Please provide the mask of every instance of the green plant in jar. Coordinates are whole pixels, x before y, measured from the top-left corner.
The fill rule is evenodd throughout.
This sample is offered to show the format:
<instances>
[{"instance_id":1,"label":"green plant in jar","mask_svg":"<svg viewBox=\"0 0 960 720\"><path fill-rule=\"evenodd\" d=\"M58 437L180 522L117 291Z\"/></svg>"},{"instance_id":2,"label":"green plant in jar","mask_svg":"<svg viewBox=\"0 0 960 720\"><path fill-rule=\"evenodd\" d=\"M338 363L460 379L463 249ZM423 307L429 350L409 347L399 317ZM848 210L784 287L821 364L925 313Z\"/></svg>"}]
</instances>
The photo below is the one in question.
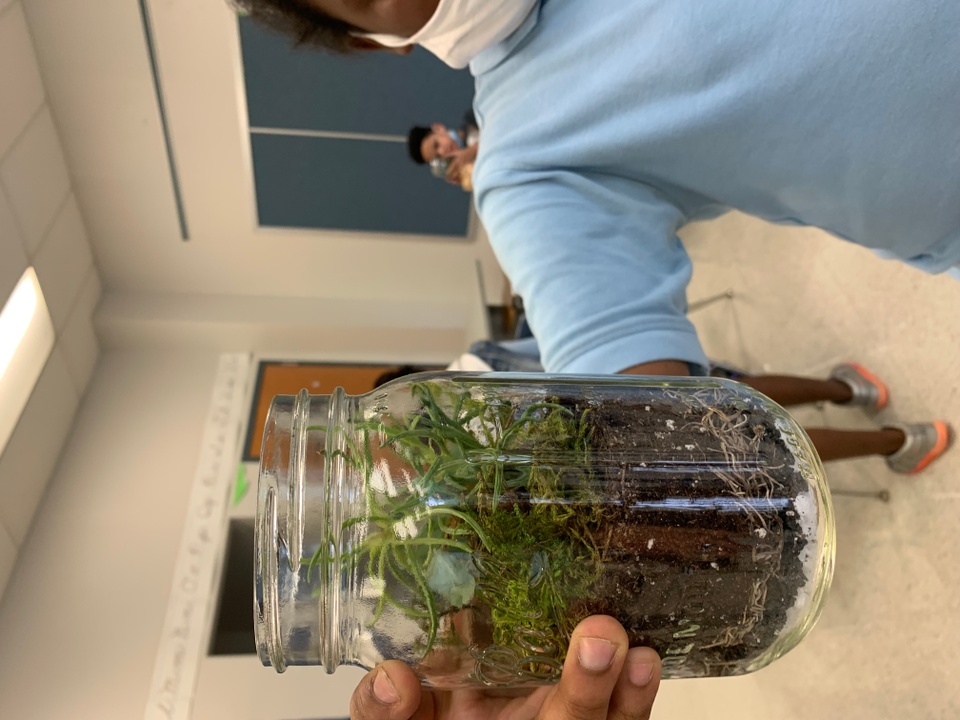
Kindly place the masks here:
<instances>
[{"instance_id":1,"label":"green plant in jar","mask_svg":"<svg viewBox=\"0 0 960 720\"><path fill-rule=\"evenodd\" d=\"M366 562L367 576L382 580L384 589L370 623L376 624L388 603L423 623L427 634L423 654L433 649L441 616L478 602L490 609L494 643L511 648L518 633L537 638L562 648L577 622L568 613L571 605L585 597L600 575L600 555L593 532L599 509L588 482L590 428L583 412L579 415L555 402L538 402L519 409L508 402L492 404L470 397L468 391L450 391L434 382L412 384L411 392L423 406L422 414L360 425L360 443L347 439L345 461L362 474L367 494L368 516L350 518L346 524L365 522L371 526L362 542L341 558L345 563ZM410 483L398 488L375 487L371 437L409 463ZM324 545L307 561L311 573L316 564L332 562ZM396 599L389 588L398 586L407 589L405 601ZM563 457L564 472L550 463ZM496 585L476 578L497 577ZM593 508L588 513L573 508Z\"/></svg>"},{"instance_id":2,"label":"green plant in jar","mask_svg":"<svg viewBox=\"0 0 960 720\"><path fill-rule=\"evenodd\" d=\"M721 380L666 381L490 375L416 376L389 384L360 403L325 413L336 422L309 424L299 434L323 438L314 451L323 470L324 534L315 540L305 528L297 572L302 586L310 588L325 620L317 635L339 634L341 651L318 661L327 666L353 661L366 667L387 656L408 660L431 686L519 685L556 680L572 629L587 614L611 614L624 625L633 645L650 645L663 656L665 677L736 674L760 667L794 645L816 618L832 565L829 502L822 490L822 469L801 431L780 408L742 386Z\"/></svg>"}]
</instances>

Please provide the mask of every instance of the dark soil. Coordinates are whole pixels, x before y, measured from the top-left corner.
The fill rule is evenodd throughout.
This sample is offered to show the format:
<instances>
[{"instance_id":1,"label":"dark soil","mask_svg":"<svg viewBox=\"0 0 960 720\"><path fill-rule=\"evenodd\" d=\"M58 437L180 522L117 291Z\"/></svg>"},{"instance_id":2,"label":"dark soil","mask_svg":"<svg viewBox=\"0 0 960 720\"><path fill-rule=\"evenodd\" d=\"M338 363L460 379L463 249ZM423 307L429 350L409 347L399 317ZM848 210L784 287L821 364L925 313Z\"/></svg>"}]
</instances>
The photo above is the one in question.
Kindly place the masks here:
<instances>
[{"instance_id":1,"label":"dark soil","mask_svg":"<svg viewBox=\"0 0 960 720\"><path fill-rule=\"evenodd\" d=\"M771 414L725 388L681 397L664 396L638 405L604 397L603 403L591 403L591 472L596 494L604 499L602 516L592 528L604 570L592 596L570 610L576 617L600 613L617 617L627 630L632 645L652 646L664 659L664 676L672 677L738 674L777 639L787 622L787 613L807 582L800 556L806 544L794 498L808 489L806 481L795 468L795 457L784 442Z\"/></svg>"}]
</instances>

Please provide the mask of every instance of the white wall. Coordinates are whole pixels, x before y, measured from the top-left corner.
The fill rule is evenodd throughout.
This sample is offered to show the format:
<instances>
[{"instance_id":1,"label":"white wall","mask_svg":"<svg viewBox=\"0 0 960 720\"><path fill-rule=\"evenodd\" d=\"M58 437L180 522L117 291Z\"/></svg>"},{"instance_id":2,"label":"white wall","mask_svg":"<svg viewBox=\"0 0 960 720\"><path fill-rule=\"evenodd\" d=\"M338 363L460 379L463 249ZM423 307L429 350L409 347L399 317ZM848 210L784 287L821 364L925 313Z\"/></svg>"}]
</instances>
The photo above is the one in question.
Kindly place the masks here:
<instances>
[{"instance_id":1,"label":"white wall","mask_svg":"<svg viewBox=\"0 0 960 720\"><path fill-rule=\"evenodd\" d=\"M193 720L285 720L289 718L346 718L349 714L349 700L354 688L365 673L358 668L342 667L330 676L321 668L291 668L281 675L262 665L256 656L222 656L207 658L201 667L193 711Z\"/></svg>"},{"instance_id":2,"label":"white wall","mask_svg":"<svg viewBox=\"0 0 960 720\"><path fill-rule=\"evenodd\" d=\"M77 405L87 386L99 352L91 318L100 296L100 281L60 143L57 125L48 104L22 2L0 1L0 307L4 303L25 269L34 265L54 326L57 341L0 461L0 596L4 589L70 427Z\"/></svg>"},{"instance_id":3,"label":"white wall","mask_svg":"<svg viewBox=\"0 0 960 720\"><path fill-rule=\"evenodd\" d=\"M425 301L397 301L386 304L371 300L338 300L319 298L286 298L241 296L126 293L107 293L98 312L97 323L103 342L109 347L202 348L225 351L254 351L278 357L312 357L317 360L348 362L415 362L444 364L467 348L469 328L483 320L472 313L481 305L449 304L444 307ZM374 317L380 325L369 324Z\"/></svg>"},{"instance_id":4,"label":"white wall","mask_svg":"<svg viewBox=\"0 0 960 720\"><path fill-rule=\"evenodd\" d=\"M0 609L0 717L23 720L65 718L128 719L143 717L187 506L218 359L216 353L147 351L107 352L99 363L56 472Z\"/></svg>"}]
</instances>

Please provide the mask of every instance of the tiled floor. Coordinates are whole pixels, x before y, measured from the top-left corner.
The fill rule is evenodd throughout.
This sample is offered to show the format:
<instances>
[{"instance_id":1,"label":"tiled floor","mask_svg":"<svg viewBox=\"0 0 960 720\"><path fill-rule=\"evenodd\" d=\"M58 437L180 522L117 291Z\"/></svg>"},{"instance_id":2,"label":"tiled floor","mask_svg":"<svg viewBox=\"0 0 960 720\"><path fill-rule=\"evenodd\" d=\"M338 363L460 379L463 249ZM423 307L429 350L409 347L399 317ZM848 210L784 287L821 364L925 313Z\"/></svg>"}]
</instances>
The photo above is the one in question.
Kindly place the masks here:
<instances>
[{"instance_id":1,"label":"tiled floor","mask_svg":"<svg viewBox=\"0 0 960 720\"><path fill-rule=\"evenodd\" d=\"M837 564L833 588L820 623L798 648L763 671L741 678L665 683L654 719L902 720L960 717L960 446L915 478L893 475L879 458L828 464L829 483L836 490L890 490L891 502L836 496ZM694 300L733 288L734 296L692 314L709 355L755 371L824 376L836 362L851 358L866 364L889 384L892 399L888 408L876 416L834 406L808 408L796 413L806 426L875 427L888 422L944 418L960 429L960 282L948 277L932 277L812 230L776 227L734 213L716 221L690 227L683 235L696 267L689 299Z\"/></svg>"}]
</instances>

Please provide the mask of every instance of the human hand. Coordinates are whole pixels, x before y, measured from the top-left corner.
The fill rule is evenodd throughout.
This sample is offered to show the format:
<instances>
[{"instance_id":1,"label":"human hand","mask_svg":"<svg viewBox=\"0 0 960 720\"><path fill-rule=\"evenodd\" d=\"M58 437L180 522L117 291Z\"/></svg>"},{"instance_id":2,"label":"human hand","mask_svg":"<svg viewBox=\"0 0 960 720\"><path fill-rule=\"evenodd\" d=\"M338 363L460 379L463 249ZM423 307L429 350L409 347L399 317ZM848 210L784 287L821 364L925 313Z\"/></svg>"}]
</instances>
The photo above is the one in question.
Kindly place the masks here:
<instances>
[{"instance_id":1,"label":"human hand","mask_svg":"<svg viewBox=\"0 0 960 720\"><path fill-rule=\"evenodd\" d=\"M648 720L659 685L661 668L658 656L649 648L629 648L626 633L618 621L606 616L593 616L581 621L572 635L560 682L553 686L521 691L502 691L473 689L445 691L423 689L417 676L406 664L398 661L388 661L375 668L362 679L352 695L350 716L352 720Z\"/></svg>"},{"instance_id":2,"label":"human hand","mask_svg":"<svg viewBox=\"0 0 960 720\"><path fill-rule=\"evenodd\" d=\"M475 145L458 151L449 156L451 161L446 170L446 181L457 186L465 186L464 171L472 172L472 166L477 154ZM470 177L465 179L469 181Z\"/></svg>"}]
</instances>

